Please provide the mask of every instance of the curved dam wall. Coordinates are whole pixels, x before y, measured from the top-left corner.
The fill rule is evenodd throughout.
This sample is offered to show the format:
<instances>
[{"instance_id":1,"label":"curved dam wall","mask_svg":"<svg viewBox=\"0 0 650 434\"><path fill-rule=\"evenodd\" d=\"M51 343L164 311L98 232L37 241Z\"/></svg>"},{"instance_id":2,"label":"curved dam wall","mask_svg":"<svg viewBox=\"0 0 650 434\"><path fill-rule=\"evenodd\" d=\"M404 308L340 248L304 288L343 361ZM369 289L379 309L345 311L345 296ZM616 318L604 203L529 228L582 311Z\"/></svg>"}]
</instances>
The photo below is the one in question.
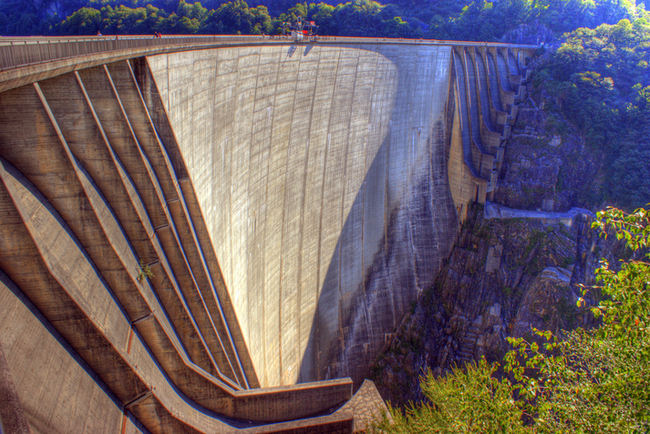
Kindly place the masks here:
<instances>
[{"instance_id":1,"label":"curved dam wall","mask_svg":"<svg viewBox=\"0 0 650 434\"><path fill-rule=\"evenodd\" d=\"M452 70L452 46L401 46L396 44L358 45L300 45L237 47L166 54L147 58L148 65L177 142L191 180L260 384L267 386L349 376L358 381L420 291L431 284L453 242L459 222L448 182L446 143L451 134L448 124Z\"/></svg>"}]
</instances>

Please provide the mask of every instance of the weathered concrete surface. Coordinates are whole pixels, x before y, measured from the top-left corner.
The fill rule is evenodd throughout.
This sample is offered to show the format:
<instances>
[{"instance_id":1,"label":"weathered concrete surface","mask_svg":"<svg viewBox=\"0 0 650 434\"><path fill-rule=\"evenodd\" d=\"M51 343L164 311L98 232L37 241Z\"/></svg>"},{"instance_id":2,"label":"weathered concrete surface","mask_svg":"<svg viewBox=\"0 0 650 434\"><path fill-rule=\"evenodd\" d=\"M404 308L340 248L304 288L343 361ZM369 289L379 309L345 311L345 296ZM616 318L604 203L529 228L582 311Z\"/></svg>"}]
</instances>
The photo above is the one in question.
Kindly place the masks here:
<instances>
[{"instance_id":1,"label":"weathered concrete surface","mask_svg":"<svg viewBox=\"0 0 650 434\"><path fill-rule=\"evenodd\" d=\"M101 382L80 358L73 357L68 346L61 343L62 338L52 328L48 329L34 312L36 310L4 273L0 272L0 327L3 331L0 337L7 370L2 372L3 380L10 376L20 405L11 408L8 402L0 401L2 423L6 433L62 433L77 432L82 433L119 432L123 417L121 406L112 393L102 386ZM29 426L23 427L11 423L12 417L19 421L23 417ZM83 407L92 408L91 412L70 410ZM6 397L6 390L0 394L0 399ZM3 410L11 410L10 414L5 414Z\"/></svg>"},{"instance_id":2,"label":"weathered concrete surface","mask_svg":"<svg viewBox=\"0 0 650 434\"><path fill-rule=\"evenodd\" d=\"M402 47L388 44L372 46L305 46L227 48L148 57L148 61L193 184L261 384L274 385L351 375L360 380L364 365L373 358L402 315L421 290L430 284L452 243L458 223L448 185L445 160L445 115L450 79L450 46Z\"/></svg>"},{"instance_id":3,"label":"weathered concrete surface","mask_svg":"<svg viewBox=\"0 0 650 434\"><path fill-rule=\"evenodd\" d=\"M111 106L108 95L87 96L83 78L75 74L0 94L0 213L0 268L34 306L34 315L42 313L50 334L58 333L80 360L84 360L95 383L105 382L115 398L119 418L108 422L98 413L97 420L87 425L118 422L117 428L96 428L93 432L116 432L119 426L132 429L122 418L122 409L130 411L152 432L233 432L240 428L231 418L257 421L251 432L304 432L313 423L323 432L350 432L353 424L350 413L339 413L297 421L291 419L318 415L350 399L353 385L346 378L330 382L269 389L244 390L226 379L217 378L193 364L201 359L200 347L186 352L183 345L192 344L191 336L176 332L172 322L180 320L180 328L191 329L193 316L206 315L180 302L181 313L160 304L174 289L164 285L183 280L168 264L157 268L158 278L139 280L137 257L166 262L170 251L183 248L183 240L160 243L151 219L174 226L183 224L180 217L165 211L164 186L153 169L159 169L153 148L143 153L144 139L133 146L120 149L127 136L116 134L111 122L122 122L120 110L111 118L97 112ZM9 366L9 375L25 379L15 386L23 408L34 405L32 381L42 385L44 413L60 410L58 418L72 421L85 405L98 412L110 407L85 398L75 399L62 409L55 399L77 393L75 383L67 383L65 373L44 382L41 370L24 371L14 365ZM0 338L4 349L16 337L13 327L24 328L32 318L26 310L0 326ZM16 350L17 359L33 357L33 363L43 365L57 349L29 355ZM57 432L57 422L43 419L38 432ZM76 104L63 98L63 90L73 97L81 91ZM185 264L194 273L207 272L196 264ZM182 254L175 254L169 261L191 261ZM92 387L81 383L81 393L92 393ZM93 82L93 71L84 74L88 83ZM186 283L184 290L190 298L192 286ZM96 72L110 81L105 69ZM212 320L218 321L218 312L211 312ZM285 423L265 426L264 421ZM36 334L35 340L48 340ZM147 189L147 182L157 188Z\"/></svg>"}]
</instances>

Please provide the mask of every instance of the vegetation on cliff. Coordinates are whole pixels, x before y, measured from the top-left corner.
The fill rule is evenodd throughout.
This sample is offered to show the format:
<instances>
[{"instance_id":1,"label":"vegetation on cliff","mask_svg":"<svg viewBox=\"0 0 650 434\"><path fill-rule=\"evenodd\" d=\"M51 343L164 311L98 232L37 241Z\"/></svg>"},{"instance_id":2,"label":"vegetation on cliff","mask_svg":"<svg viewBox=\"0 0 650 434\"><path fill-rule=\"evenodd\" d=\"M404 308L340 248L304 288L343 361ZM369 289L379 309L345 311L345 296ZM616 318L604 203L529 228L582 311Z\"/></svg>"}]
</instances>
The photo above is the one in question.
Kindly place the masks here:
<instances>
[{"instance_id":1,"label":"vegetation on cliff","mask_svg":"<svg viewBox=\"0 0 650 434\"><path fill-rule=\"evenodd\" d=\"M593 29L581 28L565 36L565 40L559 47L541 58L534 76L534 94L544 94L546 103L544 109L548 117L548 132L561 136L566 135L571 125L577 129L589 152L596 154L601 162L600 179L588 193L584 205L598 205L604 202L615 203L619 206L629 210L645 205L650 195L650 24L642 20L634 21L622 20L614 25L601 25Z\"/></svg>"},{"instance_id":2,"label":"vegetation on cliff","mask_svg":"<svg viewBox=\"0 0 650 434\"><path fill-rule=\"evenodd\" d=\"M650 211L641 208L629 214L614 208L600 213L594 226L600 229L603 237L610 233L623 240L629 249L630 259L622 262L617 272L604 259L596 274L599 285L584 289L584 297L577 302L581 305L589 300L598 300L591 310L601 321L598 327L590 329L579 328L558 335L548 331L536 331L531 338L509 339L515 349L506 354L503 362L505 375L497 375L500 363L481 361L438 378L430 374L422 379L422 388L429 401L408 408L405 413L393 409L394 424L382 423L374 431L390 433L447 432L550 432L646 432L650 427L650 266L648 248L650 241Z\"/></svg>"},{"instance_id":3,"label":"vegetation on cliff","mask_svg":"<svg viewBox=\"0 0 650 434\"><path fill-rule=\"evenodd\" d=\"M582 28L565 35L561 41L542 49L529 66L534 71L527 89L530 97L519 105L517 121L513 127L505 155L504 167L494 199L496 203L519 209L544 209L548 211L565 211L575 206L595 210L611 204L629 211L646 204L650 198L650 69L650 29L645 23L623 20L614 25L601 25L594 29Z\"/></svg>"}]
</instances>

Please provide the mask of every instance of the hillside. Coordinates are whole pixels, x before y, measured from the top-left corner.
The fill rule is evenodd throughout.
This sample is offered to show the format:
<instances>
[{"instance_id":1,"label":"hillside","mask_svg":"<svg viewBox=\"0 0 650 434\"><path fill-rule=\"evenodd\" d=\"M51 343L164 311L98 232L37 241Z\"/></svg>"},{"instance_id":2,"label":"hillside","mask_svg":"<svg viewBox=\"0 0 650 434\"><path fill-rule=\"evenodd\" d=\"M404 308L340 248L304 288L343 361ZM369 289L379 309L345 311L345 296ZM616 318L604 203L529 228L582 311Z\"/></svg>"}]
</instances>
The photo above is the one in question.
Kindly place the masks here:
<instances>
[{"instance_id":1,"label":"hillside","mask_svg":"<svg viewBox=\"0 0 650 434\"><path fill-rule=\"evenodd\" d=\"M182 34L279 33L283 22L300 16L314 21L320 26L319 33L325 35L356 36L374 36L491 41L521 39L534 43L548 42L564 33L580 27L595 27L603 23L614 24L623 19L648 21L648 13L642 4L636 5L634 1L621 2L576 0L544 1L507 0L496 2L476 2L445 0L438 2L428 1L416 3L402 0L381 3L370 0L356 0L349 2L328 1L315 3L302 3L289 0L266 0L236 1L211 0L192 2L173 0L6 0L0 6L0 35L95 35L99 30L103 34L148 34L156 32ZM527 25L527 31L512 32L522 25Z\"/></svg>"}]
</instances>

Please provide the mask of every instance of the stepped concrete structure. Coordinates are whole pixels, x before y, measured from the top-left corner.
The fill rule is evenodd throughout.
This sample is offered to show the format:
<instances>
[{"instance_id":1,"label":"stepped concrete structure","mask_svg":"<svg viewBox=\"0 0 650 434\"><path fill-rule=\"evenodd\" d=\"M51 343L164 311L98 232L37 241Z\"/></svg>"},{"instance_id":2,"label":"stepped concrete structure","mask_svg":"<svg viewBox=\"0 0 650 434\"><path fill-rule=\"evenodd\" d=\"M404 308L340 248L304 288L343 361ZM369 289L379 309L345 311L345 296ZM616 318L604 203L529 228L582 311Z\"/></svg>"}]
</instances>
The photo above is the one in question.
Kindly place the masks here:
<instances>
[{"instance_id":1,"label":"stepped concrete structure","mask_svg":"<svg viewBox=\"0 0 650 434\"><path fill-rule=\"evenodd\" d=\"M232 432L354 432L385 407L371 382L361 382L405 313L432 282L449 252L469 203L492 198L505 147L525 90L525 65L536 47L496 44L356 38L324 38L300 41L243 36L221 37L10 39L0 40L0 419L5 432L227 433Z\"/></svg>"}]
</instances>

